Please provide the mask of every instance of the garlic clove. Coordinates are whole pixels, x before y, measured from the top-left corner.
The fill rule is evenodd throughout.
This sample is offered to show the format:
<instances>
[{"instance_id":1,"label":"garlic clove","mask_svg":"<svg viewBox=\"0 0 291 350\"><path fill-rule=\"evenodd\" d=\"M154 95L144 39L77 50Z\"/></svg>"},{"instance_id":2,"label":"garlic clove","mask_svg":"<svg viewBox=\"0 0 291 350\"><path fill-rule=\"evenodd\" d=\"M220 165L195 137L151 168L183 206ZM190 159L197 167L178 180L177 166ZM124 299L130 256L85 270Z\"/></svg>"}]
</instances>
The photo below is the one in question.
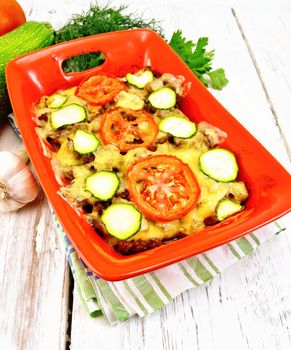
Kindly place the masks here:
<instances>
[{"instance_id":1,"label":"garlic clove","mask_svg":"<svg viewBox=\"0 0 291 350\"><path fill-rule=\"evenodd\" d=\"M20 160L16 154L6 151L1 151L0 154L0 165L1 163L0 172L0 179L6 181L7 181L13 176L23 169L27 165L22 161Z\"/></svg>"},{"instance_id":2,"label":"garlic clove","mask_svg":"<svg viewBox=\"0 0 291 350\"><path fill-rule=\"evenodd\" d=\"M0 162L1 166L0 171L0 211L7 212L16 210L22 207L36 198L39 192L39 188L33 175L29 167L16 155L10 152L0 151Z\"/></svg>"},{"instance_id":3,"label":"garlic clove","mask_svg":"<svg viewBox=\"0 0 291 350\"><path fill-rule=\"evenodd\" d=\"M19 202L26 203L33 201L37 196L39 191L38 190L38 186L33 176L31 176L32 174L30 169L26 166L26 167L22 169L10 179L9 183L8 181L9 186L8 190L10 194L10 196ZM26 186L27 190L26 192L22 190L23 186Z\"/></svg>"},{"instance_id":4,"label":"garlic clove","mask_svg":"<svg viewBox=\"0 0 291 350\"><path fill-rule=\"evenodd\" d=\"M0 211L4 213L9 213L7 212L15 211L19 209L25 205L27 203L21 203L17 201L16 202L13 198L9 198L4 200L0 198Z\"/></svg>"}]
</instances>

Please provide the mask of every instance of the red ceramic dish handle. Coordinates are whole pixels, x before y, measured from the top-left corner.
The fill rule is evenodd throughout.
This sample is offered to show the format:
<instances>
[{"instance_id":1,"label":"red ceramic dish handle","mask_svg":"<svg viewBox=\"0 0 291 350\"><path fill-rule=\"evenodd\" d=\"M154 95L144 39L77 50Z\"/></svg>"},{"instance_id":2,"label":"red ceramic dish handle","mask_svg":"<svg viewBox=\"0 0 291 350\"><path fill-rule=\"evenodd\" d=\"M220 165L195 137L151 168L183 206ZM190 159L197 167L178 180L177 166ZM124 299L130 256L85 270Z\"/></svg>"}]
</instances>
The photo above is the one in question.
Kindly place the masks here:
<instances>
[{"instance_id":1,"label":"red ceramic dish handle","mask_svg":"<svg viewBox=\"0 0 291 350\"><path fill-rule=\"evenodd\" d=\"M90 36L54 46L53 60L61 74L65 76L66 80L74 80L80 78L84 78L84 74L88 73L89 74L96 73L99 71L111 72L113 69L116 73L116 66L121 66L120 58L123 57L125 52L129 52L130 55L137 56L133 51L138 51L138 48L132 48L132 42L127 41L125 36L119 35L118 40L116 40L116 32L100 35ZM79 55L94 52L102 52L105 57L105 62L101 65L81 72L65 73L62 68L62 63L68 58ZM122 76L123 71L130 70L130 66L119 70ZM145 31L145 38L152 31ZM132 35L140 35L140 33L131 32ZM137 65L141 63L136 61ZM114 40L114 45L111 44Z\"/></svg>"}]
</instances>

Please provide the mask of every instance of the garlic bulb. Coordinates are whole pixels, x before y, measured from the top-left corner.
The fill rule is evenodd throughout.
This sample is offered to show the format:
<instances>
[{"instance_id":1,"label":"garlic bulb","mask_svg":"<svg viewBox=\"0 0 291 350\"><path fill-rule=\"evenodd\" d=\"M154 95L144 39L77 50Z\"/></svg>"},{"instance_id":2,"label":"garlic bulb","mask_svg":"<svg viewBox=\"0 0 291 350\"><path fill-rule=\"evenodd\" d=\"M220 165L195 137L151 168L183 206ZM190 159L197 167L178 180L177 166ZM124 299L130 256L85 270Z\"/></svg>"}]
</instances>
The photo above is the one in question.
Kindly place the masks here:
<instances>
[{"instance_id":1,"label":"garlic bulb","mask_svg":"<svg viewBox=\"0 0 291 350\"><path fill-rule=\"evenodd\" d=\"M30 169L20 157L13 153L5 151L0 151L0 212L7 212L16 210L22 207L26 204L34 200L38 196L39 189L34 177Z\"/></svg>"}]
</instances>

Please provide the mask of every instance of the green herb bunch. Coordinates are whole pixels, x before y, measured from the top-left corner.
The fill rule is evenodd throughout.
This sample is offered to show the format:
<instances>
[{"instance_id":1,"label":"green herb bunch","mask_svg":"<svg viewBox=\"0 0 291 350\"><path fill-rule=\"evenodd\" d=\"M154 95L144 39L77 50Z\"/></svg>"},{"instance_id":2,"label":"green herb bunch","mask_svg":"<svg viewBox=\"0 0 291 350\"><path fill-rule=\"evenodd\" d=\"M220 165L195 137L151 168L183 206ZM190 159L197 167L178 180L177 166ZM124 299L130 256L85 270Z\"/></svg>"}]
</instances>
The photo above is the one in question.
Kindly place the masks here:
<instances>
[{"instance_id":1,"label":"green herb bunch","mask_svg":"<svg viewBox=\"0 0 291 350\"><path fill-rule=\"evenodd\" d=\"M145 20L133 13L125 14L124 13L128 6L122 5L117 8L110 7L109 5L101 6L96 4L91 6L89 10L81 14L75 15L70 19L64 27L57 31L55 37L56 43L59 43L96 34L130 29L143 28L148 28L153 30L163 36L163 31L158 22L153 19L149 20ZM91 53L77 56L69 59L64 62L63 68L65 72L71 72L82 71L99 65L104 62L104 55L101 53Z\"/></svg>"},{"instance_id":2,"label":"green herb bunch","mask_svg":"<svg viewBox=\"0 0 291 350\"><path fill-rule=\"evenodd\" d=\"M227 85L228 81L226 77L224 69L220 68L212 71L212 62L214 58L214 50L206 51L206 47L208 44L208 37L202 37L198 39L197 44L183 37L181 29L173 33L173 34L169 44L178 54L184 61L198 78L206 87L210 86L215 89L220 90Z\"/></svg>"},{"instance_id":3,"label":"green herb bunch","mask_svg":"<svg viewBox=\"0 0 291 350\"><path fill-rule=\"evenodd\" d=\"M124 5L115 8L110 6L110 4L103 6L94 3L88 11L78 15L74 15L63 28L57 31L55 39L57 43L101 33L139 28L148 28L153 30L163 37L164 37L163 31L158 21L154 19L146 20L133 13L125 14L124 12L128 7ZM184 61L198 78L205 86L220 90L227 85L228 81L225 74L224 69L220 68L215 70L212 69L212 64L214 57L214 50L208 51L205 49L208 44L208 38L204 37L198 39L197 43L186 39L183 35L181 30L177 30L173 34L169 42L169 44ZM104 56L101 52L84 54L67 59L63 64L63 68L65 72L71 72L82 71L102 64L105 60Z\"/></svg>"}]
</instances>

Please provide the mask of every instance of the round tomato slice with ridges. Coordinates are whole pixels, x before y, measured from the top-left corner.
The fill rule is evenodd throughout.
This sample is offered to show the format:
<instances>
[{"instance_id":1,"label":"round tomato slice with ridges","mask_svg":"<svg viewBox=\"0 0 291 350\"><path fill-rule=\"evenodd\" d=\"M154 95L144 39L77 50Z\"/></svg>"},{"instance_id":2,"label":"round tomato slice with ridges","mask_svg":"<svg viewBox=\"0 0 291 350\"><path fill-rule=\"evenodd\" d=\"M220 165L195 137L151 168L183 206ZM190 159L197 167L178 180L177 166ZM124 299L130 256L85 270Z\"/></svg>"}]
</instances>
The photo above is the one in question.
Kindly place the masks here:
<instances>
[{"instance_id":1,"label":"round tomato slice with ridges","mask_svg":"<svg viewBox=\"0 0 291 350\"><path fill-rule=\"evenodd\" d=\"M194 174L190 167L175 156L165 155L156 155L141 159L131 165L127 171L127 184L131 200L142 213L147 217L153 220L161 222L167 222L180 219L192 210L196 205L200 195L200 187Z\"/></svg>"},{"instance_id":2,"label":"round tomato slice with ridges","mask_svg":"<svg viewBox=\"0 0 291 350\"><path fill-rule=\"evenodd\" d=\"M118 93L122 91L127 89L126 85L120 80L114 77L107 75L95 75L86 78L80 83L76 90L75 95L85 100L88 104L97 106L100 105L104 105L112 101Z\"/></svg>"},{"instance_id":3,"label":"round tomato slice with ridges","mask_svg":"<svg viewBox=\"0 0 291 350\"><path fill-rule=\"evenodd\" d=\"M158 127L152 115L142 110L132 110L127 108L120 107L110 110L102 116L100 124L100 135L104 144L112 144L118 147L122 153L138 147L143 147L147 148L154 145L158 132Z\"/></svg>"}]
</instances>

